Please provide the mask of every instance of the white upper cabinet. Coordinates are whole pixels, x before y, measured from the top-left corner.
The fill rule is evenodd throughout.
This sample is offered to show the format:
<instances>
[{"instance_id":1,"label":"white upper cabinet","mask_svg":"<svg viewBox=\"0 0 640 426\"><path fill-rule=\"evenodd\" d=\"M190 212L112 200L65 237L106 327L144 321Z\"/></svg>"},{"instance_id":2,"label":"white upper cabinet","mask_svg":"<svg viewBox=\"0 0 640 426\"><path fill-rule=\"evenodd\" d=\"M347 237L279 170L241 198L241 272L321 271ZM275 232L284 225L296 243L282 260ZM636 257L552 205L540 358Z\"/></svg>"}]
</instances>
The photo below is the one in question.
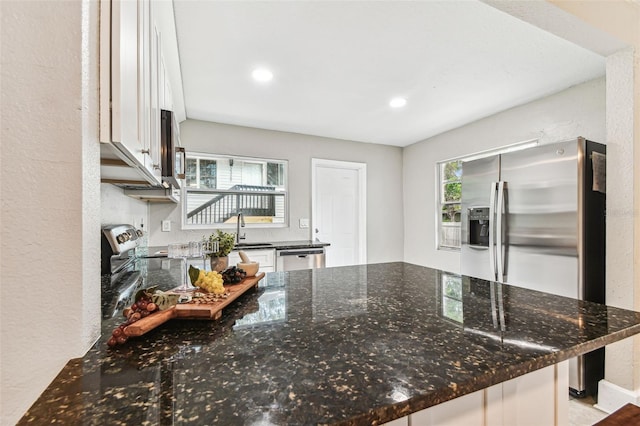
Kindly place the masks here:
<instances>
[{"instance_id":1,"label":"white upper cabinet","mask_svg":"<svg viewBox=\"0 0 640 426\"><path fill-rule=\"evenodd\" d=\"M160 153L160 91L164 92L164 81L159 77L162 52L161 37L154 15L154 4L149 0L101 0L101 17L100 92L100 139L103 144L101 148L101 177L103 181L117 183L145 183L156 185L161 184Z\"/></svg>"},{"instance_id":2,"label":"white upper cabinet","mask_svg":"<svg viewBox=\"0 0 640 426\"><path fill-rule=\"evenodd\" d=\"M148 86L148 95L144 98L149 101L149 109L145 112L145 116L149 118L149 158L146 167L154 171L154 177L157 171L159 175L157 179L161 180L162 171L160 166L161 164L161 135L160 94L162 88L159 77L160 71L160 62L162 45L161 34L158 28L154 7L157 2L151 2L149 33L150 48L148 62L150 66L147 76Z\"/></svg>"},{"instance_id":3,"label":"white upper cabinet","mask_svg":"<svg viewBox=\"0 0 640 426\"><path fill-rule=\"evenodd\" d=\"M160 76L161 80L160 83L161 93L160 104L162 109L174 111L172 93L170 81L165 62L164 55L162 55L160 65Z\"/></svg>"}]
</instances>

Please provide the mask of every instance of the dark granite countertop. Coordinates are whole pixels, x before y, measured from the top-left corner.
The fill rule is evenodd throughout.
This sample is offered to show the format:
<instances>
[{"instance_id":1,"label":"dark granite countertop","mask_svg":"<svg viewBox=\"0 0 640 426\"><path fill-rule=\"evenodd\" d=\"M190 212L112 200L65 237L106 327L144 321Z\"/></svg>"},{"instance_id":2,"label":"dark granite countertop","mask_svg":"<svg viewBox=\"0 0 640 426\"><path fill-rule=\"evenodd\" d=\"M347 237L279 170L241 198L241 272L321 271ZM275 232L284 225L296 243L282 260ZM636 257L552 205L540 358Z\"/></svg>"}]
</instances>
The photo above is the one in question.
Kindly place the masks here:
<instances>
[{"instance_id":1,"label":"dark granite countertop","mask_svg":"<svg viewBox=\"0 0 640 426\"><path fill-rule=\"evenodd\" d=\"M106 424L271 424L279 425L324 424L377 424L397 418L582 354L640 332L640 313L453 275L406 263L390 263L359 266L269 273L258 289L249 291L227 308L219 321L173 320L112 350L104 344L111 331L121 320L118 316L104 321L103 337L83 358L71 360L19 423ZM168 286L178 275L148 267L147 285L158 279ZM497 307L502 328L493 315L491 294L502 296L492 304Z\"/></svg>"}]
</instances>

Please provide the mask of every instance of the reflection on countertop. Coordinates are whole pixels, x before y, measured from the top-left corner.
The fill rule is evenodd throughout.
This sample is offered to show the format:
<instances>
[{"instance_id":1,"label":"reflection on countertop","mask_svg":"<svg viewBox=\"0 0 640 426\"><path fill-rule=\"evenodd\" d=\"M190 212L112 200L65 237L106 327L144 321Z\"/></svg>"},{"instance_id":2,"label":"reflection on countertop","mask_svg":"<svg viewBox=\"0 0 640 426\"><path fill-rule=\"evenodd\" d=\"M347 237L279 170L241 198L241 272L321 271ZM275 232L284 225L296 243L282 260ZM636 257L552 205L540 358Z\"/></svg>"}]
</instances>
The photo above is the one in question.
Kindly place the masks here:
<instances>
[{"instance_id":1,"label":"reflection on countertop","mask_svg":"<svg viewBox=\"0 0 640 426\"><path fill-rule=\"evenodd\" d=\"M326 247L330 245L329 243L309 240L294 240L290 241L281 241L259 242L250 242L244 241L234 247L234 251L245 250L273 249L280 250L310 248L317 248ZM167 246L150 246L146 251L144 257L152 258L155 257L167 257Z\"/></svg>"},{"instance_id":2,"label":"reflection on countertop","mask_svg":"<svg viewBox=\"0 0 640 426\"><path fill-rule=\"evenodd\" d=\"M406 263L392 263L272 273L228 307L218 321L174 320L110 350L104 343L122 316L103 321L103 338L81 359L71 360L19 423L58 422L65 424L113 424L115 412L121 424L364 424L382 423L559 362L640 332L640 314L620 309L499 284L476 280L463 277L459 286L443 278L443 272ZM150 259L146 266L146 284L175 286L179 279L179 268L162 269L162 259ZM491 301L495 294L501 295L497 305ZM395 391L401 384L402 398Z\"/></svg>"}]
</instances>

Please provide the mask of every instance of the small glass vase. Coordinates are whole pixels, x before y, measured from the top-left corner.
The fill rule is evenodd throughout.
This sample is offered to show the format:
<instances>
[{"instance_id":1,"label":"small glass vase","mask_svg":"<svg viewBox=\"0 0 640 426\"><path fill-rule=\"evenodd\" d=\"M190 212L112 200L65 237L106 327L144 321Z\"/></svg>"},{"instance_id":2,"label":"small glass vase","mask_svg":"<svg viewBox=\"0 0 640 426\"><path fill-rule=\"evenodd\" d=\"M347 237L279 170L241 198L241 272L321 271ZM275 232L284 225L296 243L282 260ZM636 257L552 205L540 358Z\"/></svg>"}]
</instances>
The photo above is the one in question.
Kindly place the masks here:
<instances>
[{"instance_id":1,"label":"small glass vase","mask_svg":"<svg viewBox=\"0 0 640 426\"><path fill-rule=\"evenodd\" d=\"M222 272L226 269L228 268L229 261L229 257L228 256L220 257L211 256L210 258L210 262L211 270L214 271L221 273Z\"/></svg>"}]
</instances>

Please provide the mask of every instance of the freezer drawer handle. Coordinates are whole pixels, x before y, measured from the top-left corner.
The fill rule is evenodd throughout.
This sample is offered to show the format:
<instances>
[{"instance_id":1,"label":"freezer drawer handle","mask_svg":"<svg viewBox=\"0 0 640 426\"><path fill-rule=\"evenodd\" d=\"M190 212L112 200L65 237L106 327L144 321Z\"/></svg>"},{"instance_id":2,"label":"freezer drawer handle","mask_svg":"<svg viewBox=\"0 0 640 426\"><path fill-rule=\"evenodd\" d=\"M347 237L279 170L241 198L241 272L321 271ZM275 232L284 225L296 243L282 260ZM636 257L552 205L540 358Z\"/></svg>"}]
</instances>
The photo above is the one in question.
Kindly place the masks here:
<instances>
[{"instance_id":1,"label":"freezer drawer handle","mask_svg":"<svg viewBox=\"0 0 640 426\"><path fill-rule=\"evenodd\" d=\"M321 249L310 249L308 250L286 250L278 251L278 256L295 256L300 257L302 258L307 256L308 255L312 255L323 254L325 250Z\"/></svg>"}]
</instances>

